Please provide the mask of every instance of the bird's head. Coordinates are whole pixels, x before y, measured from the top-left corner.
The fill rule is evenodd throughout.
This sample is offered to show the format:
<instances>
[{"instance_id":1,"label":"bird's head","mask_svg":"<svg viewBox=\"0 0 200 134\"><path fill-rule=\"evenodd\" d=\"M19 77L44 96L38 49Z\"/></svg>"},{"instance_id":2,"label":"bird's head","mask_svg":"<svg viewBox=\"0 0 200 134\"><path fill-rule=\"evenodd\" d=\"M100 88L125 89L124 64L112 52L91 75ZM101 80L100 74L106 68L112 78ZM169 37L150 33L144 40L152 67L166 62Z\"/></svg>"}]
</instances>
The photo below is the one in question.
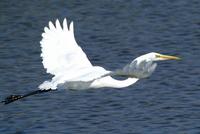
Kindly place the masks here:
<instances>
[{"instance_id":1,"label":"bird's head","mask_svg":"<svg viewBox=\"0 0 200 134\"><path fill-rule=\"evenodd\" d=\"M180 58L175 56L165 55L154 52L152 52L141 56L136 59L138 62L146 60L147 61L155 61L170 60L180 60Z\"/></svg>"},{"instance_id":2,"label":"bird's head","mask_svg":"<svg viewBox=\"0 0 200 134\"><path fill-rule=\"evenodd\" d=\"M118 71L119 74L119 72L123 75L131 77L141 78L145 78L150 76L155 70L157 66L157 63L156 65L155 61L168 60L180 60L180 58L179 57L166 55L161 54L153 52L146 54L139 57L134 60L129 64L128 64L120 71Z\"/></svg>"}]
</instances>

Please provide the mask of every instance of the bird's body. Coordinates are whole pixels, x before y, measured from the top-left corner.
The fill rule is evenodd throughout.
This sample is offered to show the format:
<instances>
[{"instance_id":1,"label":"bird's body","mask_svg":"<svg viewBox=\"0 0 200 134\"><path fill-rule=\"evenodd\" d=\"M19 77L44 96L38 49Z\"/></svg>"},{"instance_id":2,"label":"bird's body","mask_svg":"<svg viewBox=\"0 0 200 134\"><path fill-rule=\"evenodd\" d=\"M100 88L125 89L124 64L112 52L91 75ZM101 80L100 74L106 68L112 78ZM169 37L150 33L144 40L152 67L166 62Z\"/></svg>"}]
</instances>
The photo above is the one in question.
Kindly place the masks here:
<instances>
[{"instance_id":1,"label":"bird's body","mask_svg":"<svg viewBox=\"0 0 200 134\"><path fill-rule=\"evenodd\" d=\"M67 21L65 18L61 26L60 22L56 19L55 26L50 20L49 26L44 28L44 33L42 33L41 48L42 51L41 56L43 60L42 63L47 72L53 75L52 79L44 82L39 86L39 90L28 93L24 95L12 95L8 97L2 102L6 104L10 103L14 101L31 95L40 93L50 91L61 88L62 89L74 89L78 90L82 89L97 88L107 87L120 88L126 87L131 85L138 81L139 79L149 77L154 71L157 65L154 61L165 60L169 60L171 59L176 60L180 59L178 57L172 56L163 55L158 53L152 52L141 56L132 61L131 63L126 65L124 68L113 71L109 71L99 66L93 66L81 48L76 42L74 35L74 31L73 22L68 25ZM113 78L113 76L123 76L126 80L118 80Z\"/></svg>"}]
</instances>

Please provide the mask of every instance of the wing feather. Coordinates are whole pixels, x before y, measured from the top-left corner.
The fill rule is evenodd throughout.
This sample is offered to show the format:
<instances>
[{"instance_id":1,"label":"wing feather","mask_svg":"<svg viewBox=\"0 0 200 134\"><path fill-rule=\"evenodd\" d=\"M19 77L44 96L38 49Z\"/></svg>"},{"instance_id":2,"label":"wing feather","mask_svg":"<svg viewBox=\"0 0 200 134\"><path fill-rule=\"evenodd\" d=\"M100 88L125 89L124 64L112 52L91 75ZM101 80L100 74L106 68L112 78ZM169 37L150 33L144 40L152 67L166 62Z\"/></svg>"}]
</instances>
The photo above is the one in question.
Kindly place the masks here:
<instances>
[{"instance_id":1,"label":"wing feather","mask_svg":"<svg viewBox=\"0 0 200 134\"><path fill-rule=\"evenodd\" d=\"M77 70L81 68L92 67L92 65L83 51L78 45L74 37L74 33L73 22L69 25L69 29L68 27L66 17L62 23L62 27L58 19L56 20L55 25L50 21L49 22L49 26L44 28L44 33L42 33L42 37L43 37L40 43L41 45L41 49L42 51L41 56L43 60L42 62L44 67L47 71L47 73L54 74L52 75L58 76L64 73L70 73L70 74L77 71Z\"/></svg>"}]
</instances>

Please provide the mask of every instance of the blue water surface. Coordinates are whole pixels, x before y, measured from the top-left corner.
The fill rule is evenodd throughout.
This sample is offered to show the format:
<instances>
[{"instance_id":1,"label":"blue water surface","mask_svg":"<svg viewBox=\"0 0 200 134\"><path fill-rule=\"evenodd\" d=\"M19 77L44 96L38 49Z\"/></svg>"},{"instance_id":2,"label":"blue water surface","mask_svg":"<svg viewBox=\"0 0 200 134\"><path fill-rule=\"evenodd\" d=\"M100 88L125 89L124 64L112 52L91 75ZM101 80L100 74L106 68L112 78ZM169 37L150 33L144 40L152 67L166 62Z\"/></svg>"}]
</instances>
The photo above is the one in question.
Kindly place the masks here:
<instances>
[{"instance_id":1,"label":"blue water surface","mask_svg":"<svg viewBox=\"0 0 200 134\"><path fill-rule=\"evenodd\" d=\"M132 86L123 89L105 88L94 90L74 91L66 90L36 95L8 105L0 105L0 133L3 134L196 134L200 133L200 38L200 0L194 0L105 0L89 0L85 1L77 0L55 1L57 0L31 1L16 1L0 0L0 99L4 99L7 95L25 93L36 89L43 81L52 77L52 76L46 73L42 65L40 55L41 51L39 42L44 28L50 20L55 21L57 17L62 20L66 17L75 23L75 36L78 43L83 49L87 53L88 57L94 65L100 65L109 70L120 68L129 63L135 58L143 54L150 52L155 52L180 56L182 61L166 61L160 62L157 69L150 78L141 80Z\"/></svg>"}]
</instances>

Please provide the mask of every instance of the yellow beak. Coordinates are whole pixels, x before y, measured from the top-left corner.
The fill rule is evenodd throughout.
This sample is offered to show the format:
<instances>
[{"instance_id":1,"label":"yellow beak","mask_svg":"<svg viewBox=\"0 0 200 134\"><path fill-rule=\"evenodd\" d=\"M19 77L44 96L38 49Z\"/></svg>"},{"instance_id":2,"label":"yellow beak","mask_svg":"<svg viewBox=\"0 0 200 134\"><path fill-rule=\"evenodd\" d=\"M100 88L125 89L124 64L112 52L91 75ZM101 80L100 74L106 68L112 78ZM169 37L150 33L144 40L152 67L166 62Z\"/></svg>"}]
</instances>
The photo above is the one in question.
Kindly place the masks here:
<instances>
[{"instance_id":1,"label":"yellow beak","mask_svg":"<svg viewBox=\"0 0 200 134\"><path fill-rule=\"evenodd\" d=\"M167 55L157 54L156 57L163 60L181 60L181 58L174 56Z\"/></svg>"}]
</instances>

